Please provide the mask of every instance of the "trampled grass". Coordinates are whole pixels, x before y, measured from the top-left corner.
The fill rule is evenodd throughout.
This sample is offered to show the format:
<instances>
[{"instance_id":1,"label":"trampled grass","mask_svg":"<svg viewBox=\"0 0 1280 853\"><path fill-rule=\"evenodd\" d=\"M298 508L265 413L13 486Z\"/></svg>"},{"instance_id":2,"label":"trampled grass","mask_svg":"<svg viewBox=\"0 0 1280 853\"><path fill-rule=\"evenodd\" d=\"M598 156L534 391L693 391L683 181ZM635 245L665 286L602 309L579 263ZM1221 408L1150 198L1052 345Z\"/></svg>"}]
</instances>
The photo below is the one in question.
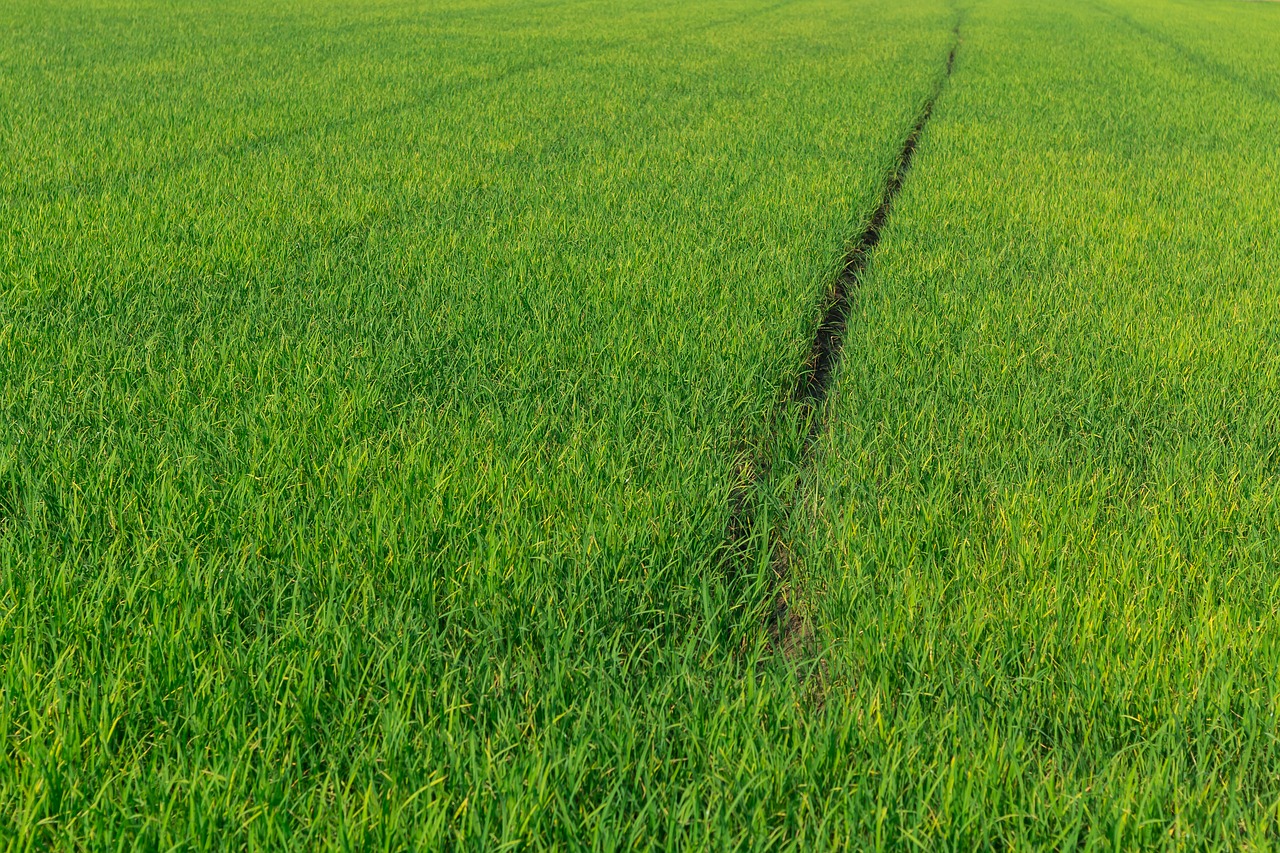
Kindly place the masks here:
<instances>
[{"instance_id":1,"label":"trampled grass","mask_svg":"<svg viewBox=\"0 0 1280 853\"><path fill-rule=\"evenodd\" d=\"M182 2L23 0L0 10L0 840L19 848L406 848L1264 846L1277 842L1277 490L1277 150L1280 6L1209 0L1100 0L1051 8L1024 0L604 2ZM787 403L811 345L824 294L877 204L905 137L938 84L960 20L962 47L857 293L817 444L801 450L804 413ZM780 554L814 639L779 655L767 624Z\"/></svg>"}]
</instances>

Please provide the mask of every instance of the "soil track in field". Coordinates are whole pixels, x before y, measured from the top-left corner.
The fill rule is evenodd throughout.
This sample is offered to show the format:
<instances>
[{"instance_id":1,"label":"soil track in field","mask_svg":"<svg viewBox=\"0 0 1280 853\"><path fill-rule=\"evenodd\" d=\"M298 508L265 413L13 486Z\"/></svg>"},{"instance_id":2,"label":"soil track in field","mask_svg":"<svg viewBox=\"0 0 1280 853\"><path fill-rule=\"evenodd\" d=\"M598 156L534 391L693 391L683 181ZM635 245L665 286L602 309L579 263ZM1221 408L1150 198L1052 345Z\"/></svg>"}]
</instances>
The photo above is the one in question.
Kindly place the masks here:
<instances>
[{"instance_id":1,"label":"soil track in field","mask_svg":"<svg viewBox=\"0 0 1280 853\"><path fill-rule=\"evenodd\" d=\"M860 278L868 263L870 254L880 240L881 232L891 212L893 201L901 189L921 136L942 88L941 83L927 101L904 143L895 168L885 186L880 203L862 234L845 256L843 267L826 300L826 306L802 375L793 395L793 400L802 405L815 407L825 400L842 347L842 338L847 325L851 290L860 285ZM957 27L954 43L946 59L946 78L950 76L953 67L959 36ZM822 424L821 418L812 418L809 442L815 437Z\"/></svg>"},{"instance_id":2,"label":"soil track in field","mask_svg":"<svg viewBox=\"0 0 1280 853\"><path fill-rule=\"evenodd\" d=\"M812 461L813 447L826 422L822 409L839 363L851 305L851 293L861 285L861 279L892 210L893 204L904 183L920 139L953 67L960 40L960 23L953 28L954 39L945 61L945 72L926 101L904 141L894 167L885 184L879 203L862 233L845 254L841 270L823 300L822 314L805 365L788 402L798 410L807 428L800 450L799 464L806 468ZM811 633L788 599L787 579L790 574L790 552L778 529L770 529L768 547L774 574L772 600L766 622L772 647L793 661L811 645ZM730 553L749 558L751 551L749 542L757 514L749 493L763 482L771 466L767 459L756 462L748 482L732 499L728 536Z\"/></svg>"}]
</instances>

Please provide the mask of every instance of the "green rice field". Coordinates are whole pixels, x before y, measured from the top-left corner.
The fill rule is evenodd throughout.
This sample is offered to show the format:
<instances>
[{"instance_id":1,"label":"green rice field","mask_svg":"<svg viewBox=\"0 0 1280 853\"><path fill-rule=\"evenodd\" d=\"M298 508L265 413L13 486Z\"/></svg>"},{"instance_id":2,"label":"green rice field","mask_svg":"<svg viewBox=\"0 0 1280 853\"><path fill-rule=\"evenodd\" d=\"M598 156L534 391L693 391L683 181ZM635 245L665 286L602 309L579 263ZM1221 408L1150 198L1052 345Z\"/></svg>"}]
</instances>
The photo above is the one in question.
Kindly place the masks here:
<instances>
[{"instance_id":1,"label":"green rice field","mask_svg":"<svg viewBox=\"0 0 1280 853\"><path fill-rule=\"evenodd\" d=\"M1275 849L1280 830L1280 4L1239 0L438 0L16 0L0 5L0 850L804 850Z\"/></svg>"}]
</instances>

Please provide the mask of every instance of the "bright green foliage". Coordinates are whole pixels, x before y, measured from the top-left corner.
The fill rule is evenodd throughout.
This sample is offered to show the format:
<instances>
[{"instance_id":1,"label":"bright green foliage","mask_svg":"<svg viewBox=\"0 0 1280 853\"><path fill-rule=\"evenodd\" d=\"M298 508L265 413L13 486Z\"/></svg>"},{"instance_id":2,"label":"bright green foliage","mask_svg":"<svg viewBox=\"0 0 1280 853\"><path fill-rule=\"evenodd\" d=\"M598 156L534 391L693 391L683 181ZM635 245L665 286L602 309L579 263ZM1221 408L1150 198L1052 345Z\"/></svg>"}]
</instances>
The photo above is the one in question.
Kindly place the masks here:
<instances>
[{"instance_id":1,"label":"bright green foliage","mask_svg":"<svg viewBox=\"0 0 1280 853\"><path fill-rule=\"evenodd\" d=\"M731 496L803 361L822 297L850 235L859 232L921 103L940 77L954 15L940 0L894 6L848 0L510 3L308 2L18 2L0 7L0 791L0 844L81 846L435 846L445 841L599 845L806 838L803 714L787 679L756 675L769 573L725 554Z\"/></svg>"},{"instance_id":2,"label":"bright green foliage","mask_svg":"<svg viewBox=\"0 0 1280 853\"><path fill-rule=\"evenodd\" d=\"M15 0L0 7L0 848L791 847L1264 847L1280 841L1280 240L1280 5L1229 0L947 1L583 0L285 0ZM906 134L940 77L960 19L961 49L854 303L841 366L811 458L787 402L848 240L862 231ZM816 640L779 656L765 644L774 560L786 556ZM727 528L736 503L752 506L758 529L741 554Z\"/></svg>"},{"instance_id":3,"label":"bright green foliage","mask_svg":"<svg viewBox=\"0 0 1280 853\"><path fill-rule=\"evenodd\" d=\"M1280 72L1280 6L1245 3L1100 2L1069 7L1021 0L992 0L968 8L954 75L940 100L854 308L826 432L792 530L803 553L809 608L830 648L824 715L843 756L826 779L845 794L823 808L847 816L850 835L937 848L1274 846L1280 837L1280 244Z\"/></svg>"}]
</instances>

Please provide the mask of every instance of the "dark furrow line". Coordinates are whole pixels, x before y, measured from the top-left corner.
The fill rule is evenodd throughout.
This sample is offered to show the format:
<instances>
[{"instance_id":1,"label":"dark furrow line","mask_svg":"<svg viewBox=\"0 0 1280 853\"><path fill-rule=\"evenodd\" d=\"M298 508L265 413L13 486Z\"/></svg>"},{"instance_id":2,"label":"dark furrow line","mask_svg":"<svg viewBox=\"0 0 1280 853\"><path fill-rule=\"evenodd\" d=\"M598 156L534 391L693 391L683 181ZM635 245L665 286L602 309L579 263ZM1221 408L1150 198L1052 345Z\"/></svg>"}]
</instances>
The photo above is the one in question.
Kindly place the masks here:
<instances>
[{"instance_id":1,"label":"dark furrow line","mask_svg":"<svg viewBox=\"0 0 1280 853\"><path fill-rule=\"evenodd\" d=\"M806 468L812 461L813 449L825 423L823 408L839 364L851 306L851 293L861 285L861 279L892 210L894 200L901 190L923 132L952 69L960 42L959 22L953 29L953 42L945 61L945 72L935 86L906 137L894 167L886 181L879 202L862 234L847 252L840 271L824 299L821 317L803 370L789 398L789 408L799 413L807 428L799 449L799 464ZM771 605L766 625L773 648L792 660L809 642L804 624L787 600L785 585L790 572L790 553L778 530L770 528L768 550L774 574ZM758 461L746 482L732 497L727 535L732 555L749 558L751 532L755 525L751 494L765 479L771 466L767 459Z\"/></svg>"},{"instance_id":2,"label":"dark furrow line","mask_svg":"<svg viewBox=\"0 0 1280 853\"><path fill-rule=\"evenodd\" d=\"M833 373L839 359L850 306L850 291L860 285L860 278L867 265L871 251L879 244L882 230L890 214L894 199L900 191L912 161L922 132L930 117L941 88L940 83L927 101L903 144L896 166L885 185L880 203L857 241L845 256L843 266L826 300L826 305L807 361L808 369L802 374L792 397L799 404L816 408L827 397ZM946 59L944 80L951 75L958 42L958 29L956 39ZM821 419L813 418L811 422L809 444L814 439L821 426Z\"/></svg>"}]
</instances>

